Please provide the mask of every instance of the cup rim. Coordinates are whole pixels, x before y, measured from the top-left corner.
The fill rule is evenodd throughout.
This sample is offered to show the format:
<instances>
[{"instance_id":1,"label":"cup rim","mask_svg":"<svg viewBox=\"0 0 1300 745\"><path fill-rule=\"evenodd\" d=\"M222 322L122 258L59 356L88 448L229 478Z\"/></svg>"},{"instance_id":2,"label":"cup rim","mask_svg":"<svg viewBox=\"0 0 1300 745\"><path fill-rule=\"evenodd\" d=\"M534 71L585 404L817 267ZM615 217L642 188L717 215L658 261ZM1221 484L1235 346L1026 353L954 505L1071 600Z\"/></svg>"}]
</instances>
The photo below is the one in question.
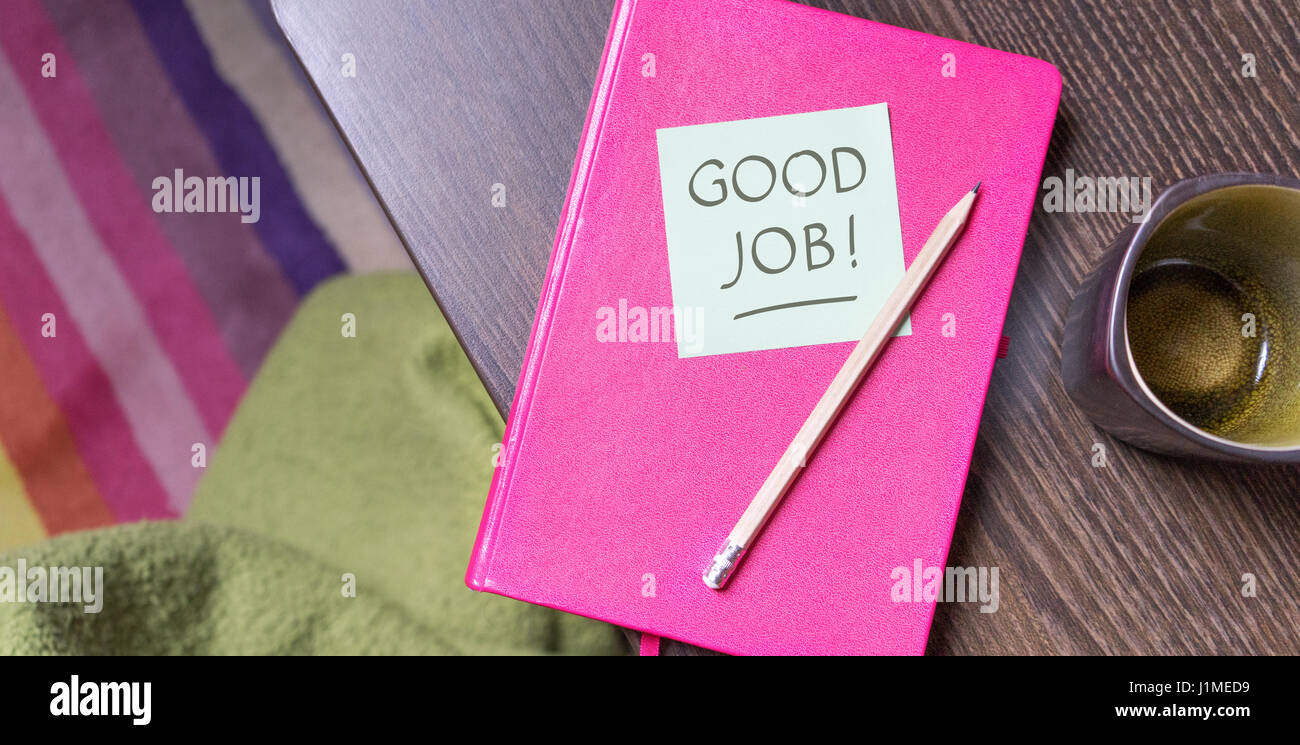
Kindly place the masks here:
<instances>
[{"instance_id":1,"label":"cup rim","mask_svg":"<svg viewBox=\"0 0 1300 745\"><path fill-rule=\"evenodd\" d=\"M1300 192L1300 179L1282 175L1251 173L1223 173L1195 177L1179 181L1162 191L1148 210L1146 217L1127 242L1112 296L1108 332L1111 342L1107 347L1108 364L1120 383L1130 392L1139 391L1141 395L1133 396L1144 409L1162 423L1193 440L1220 452L1239 457L1274 462L1300 462L1300 444L1285 446L1254 445L1224 438L1201 429L1179 416L1159 399L1149 387L1137 369L1129 343L1127 317L1128 296L1137 261L1150 238L1163 221L1175 210L1191 199L1217 190L1240 186L1276 186Z\"/></svg>"}]
</instances>

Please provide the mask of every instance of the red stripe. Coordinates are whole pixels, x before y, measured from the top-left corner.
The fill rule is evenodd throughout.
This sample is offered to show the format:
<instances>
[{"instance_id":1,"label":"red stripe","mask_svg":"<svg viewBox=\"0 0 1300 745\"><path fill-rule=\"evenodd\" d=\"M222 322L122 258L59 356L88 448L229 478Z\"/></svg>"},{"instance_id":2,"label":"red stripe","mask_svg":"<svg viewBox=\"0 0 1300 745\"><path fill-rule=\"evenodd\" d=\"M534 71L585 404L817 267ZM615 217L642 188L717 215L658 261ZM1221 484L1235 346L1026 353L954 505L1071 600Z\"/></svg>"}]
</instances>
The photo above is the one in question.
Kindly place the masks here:
<instances>
[{"instance_id":1,"label":"red stripe","mask_svg":"<svg viewBox=\"0 0 1300 745\"><path fill-rule=\"evenodd\" d=\"M103 123L92 98L58 32L34 0L6 0L5 22L0 24L0 40L46 134L59 155L65 173L88 218L140 302L163 349L170 358L209 430L217 436L224 428L246 386L246 379L227 349L214 318L175 250L161 231L147 197L138 190ZM57 77L41 78L40 61L46 52L57 55Z\"/></svg>"},{"instance_id":2,"label":"red stripe","mask_svg":"<svg viewBox=\"0 0 1300 745\"><path fill-rule=\"evenodd\" d=\"M50 535L112 524L114 519L79 456L67 424L44 388L39 375L7 315L0 309L0 367L4 372L4 381L0 388L0 441L19 475L32 505Z\"/></svg>"},{"instance_id":3,"label":"red stripe","mask_svg":"<svg viewBox=\"0 0 1300 745\"><path fill-rule=\"evenodd\" d=\"M27 236L19 229L4 199L0 197L0 300L44 383L44 387L65 418L78 452L106 501L119 521L173 517L165 490L143 456L106 375L89 350L69 312L40 263ZM55 314L57 335L53 340L41 336L41 317L47 313ZM8 368L5 364L5 381L7 385Z\"/></svg>"}]
</instances>

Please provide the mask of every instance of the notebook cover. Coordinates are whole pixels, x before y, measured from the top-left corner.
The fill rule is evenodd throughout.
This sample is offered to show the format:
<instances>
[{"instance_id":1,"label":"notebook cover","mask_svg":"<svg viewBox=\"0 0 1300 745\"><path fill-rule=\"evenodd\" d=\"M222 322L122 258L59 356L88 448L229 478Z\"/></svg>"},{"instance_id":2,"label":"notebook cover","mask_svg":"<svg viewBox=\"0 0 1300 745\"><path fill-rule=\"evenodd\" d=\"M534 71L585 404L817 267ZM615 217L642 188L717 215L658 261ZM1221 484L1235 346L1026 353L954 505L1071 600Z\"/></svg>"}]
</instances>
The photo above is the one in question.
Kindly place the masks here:
<instances>
[{"instance_id":1,"label":"notebook cover","mask_svg":"<svg viewBox=\"0 0 1300 745\"><path fill-rule=\"evenodd\" d=\"M1061 76L1050 63L777 0L622 0L617 3L501 452L466 577L468 586L726 652L752 654L922 654L935 604L892 601L894 567L944 566L1012 285L1059 99ZM660 128L883 103L889 103L905 259L909 265L938 221L972 184L984 182L968 229L911 313L912 335L893 339L724 591L709 590L701 573L854 346L846 343L680 359L674 343L600 343L596 338L597 310L620 302L647 307L672 305L655 133ZM643 77L643 55L656 55L656 77ZM941 75L947 53L955 56L956 77ZM947 313L956 318L955 336L940 333Z\"/></svg>"}]
</instances>

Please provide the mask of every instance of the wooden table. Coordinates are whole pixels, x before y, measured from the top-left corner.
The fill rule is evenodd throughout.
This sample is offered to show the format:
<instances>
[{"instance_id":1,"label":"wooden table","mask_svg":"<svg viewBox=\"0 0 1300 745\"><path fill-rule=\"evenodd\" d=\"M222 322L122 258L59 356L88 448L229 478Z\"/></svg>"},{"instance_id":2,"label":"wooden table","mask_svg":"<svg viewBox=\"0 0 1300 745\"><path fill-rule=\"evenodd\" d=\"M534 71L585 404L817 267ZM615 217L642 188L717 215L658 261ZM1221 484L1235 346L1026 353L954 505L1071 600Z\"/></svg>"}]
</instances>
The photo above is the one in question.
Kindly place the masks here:
<instances>
[{"instance_id":1,"label":"wooden table","mask_svg":"<svg viewBox=\"0 0 1300 745\"><path fill-rule=\"evenodd\" d=\"M1136 450L1096 430L1067 399L1058 371L1063 320L1075 287L1128 217L1118 214L1045 213L1040 203L1031 222L1006 325L1011 354L995 368L948 564L1000 567L1001 606L994 614L980 614L974 605L939 605L928 647L933 654L1300 653L1300 471L1178 461ZM274 0L281 23L503 415L511 402L609 20L612 0ZM1156 190L1184 177L1215 171L1300 172L1300 14L1289 0L1080 3L1076 0L883 2L836 0L816 3L849 14L1049 60L1060 68L1066 85L1043 175L1151 176ZM1108 467L1092 466L1094 442L1106 447ZM342 75L342 54L355 54L356 77ZM1256 576L1257 596L1243 597L1243 574ZM1256 77L1243 77L1243 54L1254 54ZM687 645L665 642L665 653L694 653ZM500 184L506 206L493 207L492 197Z\"/></svg>"}]
</instances>

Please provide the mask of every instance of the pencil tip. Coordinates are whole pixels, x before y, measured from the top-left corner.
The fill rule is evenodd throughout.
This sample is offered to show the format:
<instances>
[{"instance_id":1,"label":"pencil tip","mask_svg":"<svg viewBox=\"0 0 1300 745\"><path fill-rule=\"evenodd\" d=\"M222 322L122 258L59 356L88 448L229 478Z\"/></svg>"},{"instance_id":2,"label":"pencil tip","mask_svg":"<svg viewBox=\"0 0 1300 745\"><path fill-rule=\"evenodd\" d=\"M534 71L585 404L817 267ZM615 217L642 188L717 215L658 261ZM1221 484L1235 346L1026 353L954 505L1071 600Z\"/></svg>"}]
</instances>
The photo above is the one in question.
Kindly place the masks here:
<instances>
[{"instance_id":1,"label":"pencil tip","mask_svg":"<svg viewBox=\"0 0 1300 745\"><path fill-rule=\"evenodd\" d=\"M978 182L977 183L971 191L973 193L978 193L979 188L982 183L982 181Z\"/></svg>"}]
</instances>

